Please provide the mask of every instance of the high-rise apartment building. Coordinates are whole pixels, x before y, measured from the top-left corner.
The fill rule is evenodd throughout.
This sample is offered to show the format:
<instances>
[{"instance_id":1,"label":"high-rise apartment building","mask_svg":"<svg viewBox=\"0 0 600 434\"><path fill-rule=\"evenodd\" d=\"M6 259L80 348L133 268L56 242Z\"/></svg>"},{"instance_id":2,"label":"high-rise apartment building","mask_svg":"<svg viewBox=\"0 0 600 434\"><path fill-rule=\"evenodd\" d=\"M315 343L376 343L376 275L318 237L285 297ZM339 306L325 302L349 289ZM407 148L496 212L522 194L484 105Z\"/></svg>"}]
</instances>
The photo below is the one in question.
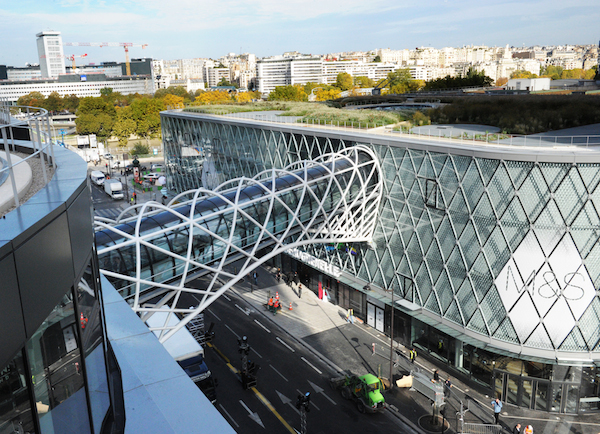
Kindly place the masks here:
<instances>
[{"instance_id":1,"label":"high-rise apartment building","mask_svg":"<svg viewBox=\"0 0 600 434\"><path fill-rule=\"evenodd\" d=\"M42 31L36 35L37 37L37 45L40 64L41 72L43 78L55 78L62 74L66 73L61 33L56 31Z\"/></svg>"},{"instance_id":2,"label":"high-rise apartment building","mask_svg":"<svg viewBox=\"0 0 600 434\"><path fill-rule=\"evenodd\" d=\"M323 74L323 61L321 57L311 56L305 56L289 57L278 56L274 57L262 59L257 62L257 90L264 94L268 94L278 86L282 86L298 84L303 85L309 82L324 83Z\"/></svg>"}]
</instances>

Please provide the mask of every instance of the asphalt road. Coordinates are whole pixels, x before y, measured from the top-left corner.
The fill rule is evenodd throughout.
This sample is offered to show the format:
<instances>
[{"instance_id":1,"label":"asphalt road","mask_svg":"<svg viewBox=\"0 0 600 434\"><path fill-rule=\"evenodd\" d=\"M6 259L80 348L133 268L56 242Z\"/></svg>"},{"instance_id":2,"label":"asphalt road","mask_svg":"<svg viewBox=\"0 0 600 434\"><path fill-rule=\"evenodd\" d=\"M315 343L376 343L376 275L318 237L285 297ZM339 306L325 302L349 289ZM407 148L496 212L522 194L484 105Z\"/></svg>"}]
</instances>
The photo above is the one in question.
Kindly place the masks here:
<instances>
[{"instance_id":1,"label":"asphalt road","mask_svg":"<svg viewBox=\"0 0 600 434\"><path fill-rule=\"evenodd\" d=\"M311 392L311 409L307 416L307 433L364 432L374 433L385 432L406 432L402 422L386 411L382 414L360 414L353 401L344 400L338 391L330 389L329 380L335 372L258 312L249 307L232 292L212 304L205 312L205 324L215 323L215 339L206 350L206 361L219 383L217 390L218 398L216 407L238 433L280 433L300 431L300 415L295 406L297 395ZM238 339L245 335L251 347L249 359L259 365L257 390L244 390L234 371L241 369L241 360L238 350ZM182 303L196 304L194 299L183 299Z\"/></svg>"}]
</instances>

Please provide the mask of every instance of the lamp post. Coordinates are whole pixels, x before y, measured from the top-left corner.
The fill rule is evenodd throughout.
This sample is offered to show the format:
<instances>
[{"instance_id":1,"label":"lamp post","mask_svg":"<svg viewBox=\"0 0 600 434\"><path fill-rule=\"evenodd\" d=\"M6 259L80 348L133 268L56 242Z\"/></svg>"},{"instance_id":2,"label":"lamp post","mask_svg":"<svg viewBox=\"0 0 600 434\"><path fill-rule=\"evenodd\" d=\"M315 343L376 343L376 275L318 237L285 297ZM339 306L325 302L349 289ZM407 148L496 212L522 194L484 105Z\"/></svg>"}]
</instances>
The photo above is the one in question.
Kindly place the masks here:
<instances>
[{"instance_id":1,"label":"lamp post","mask_svg":"<svg viewBox=\"0 0 600 434\"><path fill-rule=\"evenodd\" d=\"M393 352L394 344L393 346L394 338L394 323L395 307L394 300L395 302L394 292L393 288L391 289L392 295L392 302L391 319L390 338L391 336L390 349L390 373L389 377L390 383L390 389L393 388Z\"/></svg>"}]
</instances>

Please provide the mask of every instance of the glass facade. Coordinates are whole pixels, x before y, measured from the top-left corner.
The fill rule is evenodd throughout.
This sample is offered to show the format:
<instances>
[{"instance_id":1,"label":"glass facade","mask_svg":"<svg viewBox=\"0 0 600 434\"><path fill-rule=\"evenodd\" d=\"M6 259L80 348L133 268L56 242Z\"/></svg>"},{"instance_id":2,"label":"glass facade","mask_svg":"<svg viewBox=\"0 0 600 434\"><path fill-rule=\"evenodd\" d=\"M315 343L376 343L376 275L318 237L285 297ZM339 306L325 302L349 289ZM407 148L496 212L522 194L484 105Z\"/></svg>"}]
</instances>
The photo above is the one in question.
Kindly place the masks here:
<instances>
[{"instance_id":1,"label":"glass facade","mask_svg":"<svg viewBox=\"0 0 600 434\"><path fill-rule=\"evenodd\" d=\"M568 380L554 378L544 382L545 369L506 364L508 378L494 376L498 368L497 354L511 354L515 360L538 361L551 365L562 360L589 367L600 358L600 301L595 291L600 285L600 163L544 160L543 150L535 156L498 151L443 148L344 133L243 122L221 117L168 113L163 115L164 150L168 165L170 187L179 191L191 184L210 188L210 179L223 180L283 165L358 144L366 144L379 156L385 179L385 196L380 207L380 217L372 246L356 245L353 252L324 245L306 246L306 252L339 268L355 278L383 289L396 288L400 296L420 310L424 334L413 320L414 341L493 388L496 381L504 399L535 408L571 412L582 398L586 408L596 405L597 389L582 392L593 396L577 397ZM427 317L447 320L450 326L442 333L425 323ZM512 382L512 375L540 379ZM192 157L190 149L201 148L205 152ZM466 333L472 346L459 342ZM192 160L203 171L192 172Z\"/></svg>"},{"instance_id":2,"label":"glass facade","mask_svg":"<svg viewBox=\"0 0 600 434\"><path fill-rule=\"evenodd\" d=\"M102 424L110 407L101 306L98 280L92 274L90 265L86 270L76 289L69 289L28 341L25 347L3 370L0 379L0 434L17 432L24 433L56 434L78 433L101 433Z\"/></svg>"}]
</instances>

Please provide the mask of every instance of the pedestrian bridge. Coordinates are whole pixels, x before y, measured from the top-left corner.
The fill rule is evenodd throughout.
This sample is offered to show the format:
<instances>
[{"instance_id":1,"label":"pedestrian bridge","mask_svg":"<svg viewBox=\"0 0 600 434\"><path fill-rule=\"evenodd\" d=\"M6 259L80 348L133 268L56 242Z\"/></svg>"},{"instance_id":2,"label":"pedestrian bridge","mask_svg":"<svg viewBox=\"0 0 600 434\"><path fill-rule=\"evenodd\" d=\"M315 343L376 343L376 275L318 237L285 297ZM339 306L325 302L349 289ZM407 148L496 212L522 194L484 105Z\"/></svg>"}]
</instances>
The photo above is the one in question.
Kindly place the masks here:
<instances>
[{"instance_id":1,"label":"pedestrian bridge","mask_svg":"<svg viewBox=\"0 0 600 434\"><path fill-rule=\"evenodd\" d=\"M132 206L115 220L95 219L96 241L100 270L144 320L157 311L170 310L163 328L159 338L163 342L200 313L226 291L262 264L286 250L314 243L341 243L370 241L373 235L383 190L381 170L377 157L369 148L359 145L309 161L296 162L284 168L265 171L252 178L238 178L224 183L213 190L200 188L181 193L165 205L153 201ZM188 308L177 307L182 292L193 293L200 301L198 305ZM208 277L209 283L206 288L199 289L186 286L186 282L203 275ZM175 327L167 324L172 313L184 318ZM258 258L256 252L270 246L270 252ZM235 273L224 267L236 261Z\"/></svg>"}]
</instances>

